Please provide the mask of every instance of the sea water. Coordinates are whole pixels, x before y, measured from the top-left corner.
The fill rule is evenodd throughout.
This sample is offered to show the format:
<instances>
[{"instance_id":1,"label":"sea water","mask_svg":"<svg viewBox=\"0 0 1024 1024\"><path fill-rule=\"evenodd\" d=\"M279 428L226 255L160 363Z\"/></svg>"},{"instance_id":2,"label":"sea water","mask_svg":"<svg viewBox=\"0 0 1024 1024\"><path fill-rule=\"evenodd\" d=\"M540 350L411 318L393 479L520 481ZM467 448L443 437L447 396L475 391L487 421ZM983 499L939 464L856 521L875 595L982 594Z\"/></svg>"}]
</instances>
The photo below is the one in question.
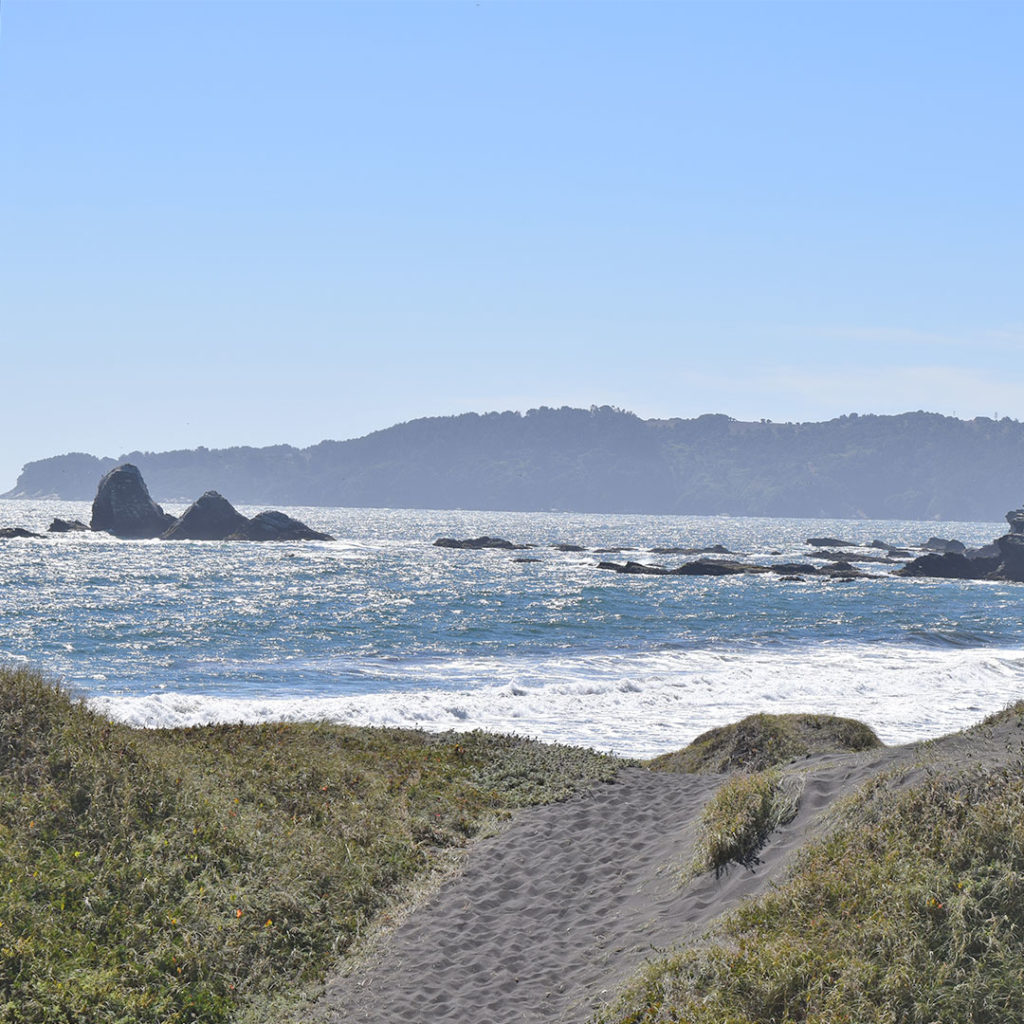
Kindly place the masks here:
<instances>
[{"instance_id":1,"label":"sea water","mask_svg":"<svg viewBox=\"0 0 1024 1024\"><path fill-rule=\"evenodd\" d=\"M676 566L688 556L651 554L650 547L725 545L741 560L760 563L809 560L812 535L916 546L935 533L979 545L1006 531L1000 523L942 523L321 508L292 508L285 511L338 538L331 542L278 543L121 541L102 534L49 535L43 540L0 540L0 661L31 664L59 680L105 715L146 728L235 721L316 720L443 730L484 728L643 756L678 748L706 729L755 712L828 712L864 719L889 743L928 738L971 724L1024 695L1024 585L896 578L891 564L861 563L875 578L853 582L783 581L778 576L668 577L623 575L596 568L602 558ZM0 523L44 531L53 517L89 519L88 504L53 501L2 501ZM537 546L528 550L449 550L432 545L439 536L470 537L486 534ZM594 548L633 547L621 554L597 554ZM557 543L583 545L584 552L559 551Z\"/></svg>"}]
</instances>

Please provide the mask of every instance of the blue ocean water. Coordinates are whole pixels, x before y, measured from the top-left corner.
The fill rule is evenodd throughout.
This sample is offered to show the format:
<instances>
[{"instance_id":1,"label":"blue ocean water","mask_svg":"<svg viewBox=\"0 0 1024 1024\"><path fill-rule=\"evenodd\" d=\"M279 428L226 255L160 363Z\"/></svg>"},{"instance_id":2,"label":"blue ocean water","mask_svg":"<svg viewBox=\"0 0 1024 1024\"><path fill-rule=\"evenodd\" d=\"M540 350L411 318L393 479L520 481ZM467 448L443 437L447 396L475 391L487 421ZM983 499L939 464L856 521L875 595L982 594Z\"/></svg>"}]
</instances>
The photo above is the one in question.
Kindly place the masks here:
<instances>
[{"instance_id":1,"label":"blue ocean water","mask_svg":"<svg viewBox=\"0 0 1024 1024\"><path fill-rule=\"evenodd\" d=\"M300 508L287 511L338 538L335 542L282 544L126 541L89 533L0 542L0 660L28 662L49 672L110 716L141 726L316 718L367 724L508 731L644 757L679 747L706 729L756 711L826 711L862 718L890 742L930 737L962 727L1024 695L1024 585L892 578L891 566L863 563L878 579L844 583L784 582L775 577L628 577L595 568L602 557L676 566L686 556L650 554L650 547L722 545L753 562L808 560L810 535L917 545L935 533L979 545L1005 531L1002 523L936 523ZM0 525L24 525L43 532L54 515L89 520L88 504L50 501L0 501ZM433 547L436 537L483 534L538 545L530 551L454 551ZM595 547L635 547L618 555L596 554ZM559 552L555 543L583 544L585 552Z\"/></svg>"}]
</instances>

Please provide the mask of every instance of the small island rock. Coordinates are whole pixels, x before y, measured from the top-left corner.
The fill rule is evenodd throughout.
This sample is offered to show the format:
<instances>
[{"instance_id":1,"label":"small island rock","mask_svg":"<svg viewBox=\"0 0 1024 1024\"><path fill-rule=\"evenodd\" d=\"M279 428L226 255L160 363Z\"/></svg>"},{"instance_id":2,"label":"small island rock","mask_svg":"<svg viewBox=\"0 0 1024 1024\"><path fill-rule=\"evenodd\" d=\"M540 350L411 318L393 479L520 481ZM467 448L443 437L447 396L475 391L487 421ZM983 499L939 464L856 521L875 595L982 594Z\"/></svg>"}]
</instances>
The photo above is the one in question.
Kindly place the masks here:
<instances>
[{"instance_id":1,"label":"small island rock","mask_svg":"<svg viewBox=\"0 0 1024 1024\"><path fill-rule=\"evenodd\" d=\"M128 462L114 468L101 479L92 507L91 530L109 532L116 537L130 539L143 539L160 537L173 523L174 517L164 512L162 508L152 500L138 468Z\"/></svg>"},{"instance_id":2,"label":"small island rock","mask_svg":"<svg viewBox=\"0 0 1024 1024\"><path fill-rule=\"evenodd\" d=\"M162 535L166 540L222 540L248 526L249 520L235 509L230 502L217 492L212 490L207 492L194 502Z\"/></svg>"},{"instance_id":3,"label":"small island rock","mask_svg":"<svg viewBox=\"0 0 1024 1024\"><path fill-rule=\"evenodd\" d=\"M446 548L465 550L496 549L505 550L523 550L534 545L517 545L505 539L483 536L478 538L465 539L445 538L440 538L434 541L434 546Z\"/></svg>"},{"instance_id":4,"label":"small island rock","mask_svg":"<svg viewBox=\"0 0 1024 1024\"><path fill-rule=\"evenodd\" d=\"M0 539L16 539L20 538L29 539L39 539L42 535L33 532L20 527L6 527L0 529Z\"/></svg>"},{"instance_id":5,"label":"small island rock","mask_svg":"<svg viewBox=\"0 0 1024 1024\"><path fill-rule=\"evenodd\" d=\"M53 533L82 532L88 532L89 526L76 519L70 521L55 517L48 528L48 532Z\"/></svg>"},{"instance_id":6,"label":"small island rock","mask_svg":"<svg viewBox=\"0 0 1024 1024\"><path fill-rule=\"evenodd\" d=\"M231 540L278 541L305 540L329 541L334 539L331 535L313 530L305 524L279 511L269 510L260 513L250 520L245 520L243 525L225 538Z\"/></svg>"}]
</instances>

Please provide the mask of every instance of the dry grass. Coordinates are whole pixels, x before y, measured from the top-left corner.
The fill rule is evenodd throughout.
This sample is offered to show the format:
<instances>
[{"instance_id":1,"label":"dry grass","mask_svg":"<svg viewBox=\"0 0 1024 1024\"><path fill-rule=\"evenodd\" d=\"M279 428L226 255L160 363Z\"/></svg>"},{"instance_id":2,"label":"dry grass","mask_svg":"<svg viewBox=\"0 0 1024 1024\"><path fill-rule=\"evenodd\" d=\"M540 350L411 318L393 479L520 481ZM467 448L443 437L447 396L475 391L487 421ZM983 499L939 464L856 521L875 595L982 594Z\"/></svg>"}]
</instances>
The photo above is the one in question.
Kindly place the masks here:
<instances>
[{"instance_id":1,"label":"dry grass","mask_svg":"<svg viewBox=\"0 0 1024 1024\"><path fill-rule=\"evenodd\" d=\"M777 715L755 714L735 723L710 730L699 736L686 748L656 758L648 763L652 770L694 773L722 773L737 770L755 772L786 764L814 754L859 751L882 747L881 742L871 728L856 720L828 715L794 714Z\"/></svg>"},{"instance_id":2,"label":"dry grass","mask_svg":"<svg viewBox=\"0 0 1024 1024\"><path fill-rule=\"evenodd\" d=\"M757 855L773 831L792 820L798 809L800 782L798 778L784 778L777 769L752 773L738 773L722 785L704 808L700 822L692 869L695 874L710 870L720 871L732 861L747 867L756 863Z\"/></svg>"},{"instance_id":3,"label":"dry grass","mask_svg":"<svg viewBox=\"0 0 1024 1024\"><path fill-rule=\"evenodd\" d=\"M444 735L312 725L225 726L173 731L137 731L102 720L34 672L0 668L0 1021L21 1024L216 1024L321 974L387 904L430 868L441 853L463 844L488 822L518 806L562 798L580 786L613 776L623 762L585 751L481 734Z\"/></svg>"},{"instance_id":4,"label":"dry grass","mask_svg":"<svg viewBox=\"0 0 1024 1024\"><path fill-rule=\"evenodd\" d=\"M929 1024L1004 1024L1024 1017L1024 763L1004 769L970 773L943 768L915 785L902 785L903 779L879 777L845 807L844 822L828 837L806 849L786 883L742 907L702 946L652 965L613 1009L600 1017L603 1024Z\"/></svg>"}]
</instances>

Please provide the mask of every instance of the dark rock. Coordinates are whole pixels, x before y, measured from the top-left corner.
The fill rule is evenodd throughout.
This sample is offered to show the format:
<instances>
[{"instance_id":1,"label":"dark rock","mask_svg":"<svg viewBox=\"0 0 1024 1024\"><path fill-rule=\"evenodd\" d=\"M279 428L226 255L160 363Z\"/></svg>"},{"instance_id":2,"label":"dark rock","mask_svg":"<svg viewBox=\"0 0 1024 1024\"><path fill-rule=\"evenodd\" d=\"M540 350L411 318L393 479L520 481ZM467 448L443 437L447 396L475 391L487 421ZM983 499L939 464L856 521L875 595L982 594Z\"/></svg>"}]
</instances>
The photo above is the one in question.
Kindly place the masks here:
<instances>
[{"instance_id":1,"label":"dark rock","mask_svg":"<svg viewBox=\"0 0 1024 1024\"><path fill-rule=\"evenodd\" d=\"M807 538L806 544L816 547L853 547L858 546L855 543L835 538L825 537L819 537L815 538Z\"/></svg>"},{"instance_id":2,"label":"dark rock","mask_svg":"<svg viewBox=\"0 0 1024 1024\"><path fill-rule=\"evenodd\" d=\"M1006 514L1005 518L1009 525L1011 534L1024 534L1024 508L1012 510Z\"/></svg>"},{"instance_id":3,"label":"dark rock","mask_svg":"<svg viewBox=\"0 0 1024 1024\"><path fill-rule=\"evenodd\" d=\"M783 578L791 577L802 574L811 575L817 574L818 570L815 566L805 563L779 563L774 564L769 567L771 571L779 574L783 574Z\"/></svg>"},{"instance_id":4,"label":"dark rock","mask_svg":"<svg viewBox=\"0 0 1024 1024\"><path fill-rule=\"evenodd\" d=\"M225 538L231 540L278 541L309 540L328 541L334 539L331 535L313 530L305 524L279 511L269 510L260 513Z\"/></svg>"},{"instance_id":5,"label":"dark rock","mask_svg":"<svg viewBox=\"0 0 1024 1024\"><path fill-rule=\"evenodd\" d=\"M580 545L567 543L558 543L551 546L562 552L582 552L586 551L586 548Z\"/></svg>"},{"instance_id":6,"label":"dark rock","mask_svg":"<svg viewBox=\"0 0 1024 1024\"><path fill-rule=\"evenodd\" d=\"M522 564L527 563L536 563L541 561L540 559L533 557L521 557L513 559L513 562Z\"/></svg>"},{"instance_id":7,"label":"dark rock","mask_svg":"<svg viewBox=\"0 0 1024 1024\"><path fill-rule=\"evenodd\" d=\"M956 579L985 579L999 568L1000 559L968 559L963 555L955 552L947 553L939 553L935 552L920 556L895 571L895 575L905 577L926 577Z\"/></svg>"},{"instance_id":8,"label":"dark rock","mask_svg":"<svg viewBox=\"0 0 1024 1024\"><path fill-rule=\"evenodd\" d=\"M814 553L813 557L831 561L847 561L852 558L857 562L865 563L894 564L894 560L886 556L872 555L864 554L852 555L848 552L820 551Z\"/></svg>"},{"instance_id":9,"label":"dark rock","mask_svg":"<svg viewBox=\"0 0 1024 1024\"><path fill-rule=\"evenodd\" d=\"M893 546L890 544L882 541L878 539L874 539L866 546L871 548L888 551Z\"/></svg>"},{"instance_id":10,"label":"dark rock","mask_svg":"<svg viewBox=\"0 0 1024 1024\"><path fill-rule=\"evenodd\" d=\"M999 538L995 541L1000 553L1000 565L996 571L999 578L1017 582L1024 582L1024 533L1012 532ZM986 564L988 560L981 558L968 560L973 564Z\"/></svg>"},{"instance_id":11,"label":"dark rock","mask_svg":"<svg viewBox=\"0 0 1024 1024\"><path fill-rule=\"evenodd\" d=\"M80 532L89 532L89 527L77 519L69 521L55 517L48 528L48 532L55 533Z\"/></svg>"},{"instance_id":12,"label":"dark rock","mask_svg":"<svg viewBox=\"0 0 1024 1024\"><path fill-rule=\"evenodd\" d=\"M215 491L207 491L184 512L162 536L168 540L222 540L235 533L246 530L250 521L235 509L225 498Z\"/></svg>"},{"instance_id":13,"label":"dark rock","mask_svg":"<svg viewBox=\"0 0 1024 1024\"><path fill-rule=\"evenodd\" d=\"M636 548L630 547L607 547L605 548L601 548L595 549L595 553L600 554L612 554L636 551Z\"/></svg>"},{"instance_id":14,"label":"dark rock","mask_svg":"<svg viewBox=\"0 0 1024 1024\"><path fill-rule=\"evenodd\" d=\"M688 555L711 554L732 554L730 550L719 544L708 547L659 547L651 548L651 553L658 554L677 554Z\"/></svg>"},{"instance_id":15,"label":"dark rock","mask_svg":"<svg viewBox=\"0 0 1024 1024\"><path fill-rule=\"evenodd\" d=\"M792 582L805 582L804 577L800 575L785 575L780 577L780 581L785 582L789 581Z\"/></svg>"},{"instance_id":16,"label":"dark rock","mask_svg":"<svg viewBox=\"0 0 1024 1024\"><path fill-rule=\"evenodd\" d=\"M125 463L108 472L101 480L92 506L91 529L95 531L105 531L121 538L140 539L158 537L174 523L174 517L163 512L162 508L153 501L138 469L133 464Z\"/></svg>"},{"instance_id":17,"label":"dark rock","mask_svg":"<svg viewBox=\"0 0 1024 1024\"><path fill-rule=\"evenodd\" d=\"M838 561L819 568L817 575L829 581L839 581L878 578L866 573L847 562Z\"/></svg>"},{"instance_id":18,"label":"dark rock","mask_svg":"<svg viewBox=\"0 0 1024 1024\"><path fill-rule=\"evenodd\" d=\"M754 566L733 562L703 559L681 565L675 569L671 570L671 575L690 576L714 576L733 575L767 571L766 567Z\"/></svg>"},{"instance_id":19,"label":"dark rock","mask_svg":"<svg viewBox=\"0 0 1024 1024\"><path fill-rule=\"evenodd\" d=\"M966 546L958 540L952 539L950 540L937 537L932 537L921 546L923 550L936 552L962 554L966 551Z\"/></svg>"},{"instance_id":20,"label":"dark rock","mask_svg":"<svg viewBox=\"0 0 1024 1024\"><path fill-rule=\"evenodd\" d=\"M909 558L913 557L912 552L906 549L900 548L889 548L886 555L890 558L897 559Z\"/></svg>"},{"instance_id":21,"label":"dark rock","mask_svg":"<svg viewBox=\"0 0 1024 1024\"><path fill-rule=\"evenodd\" d=\"M505 539L483 536L478 538L468 539L440 538L434 541L434 546L446 548L469 550L489 549L518 550L525 549L534 545L517 545Z\"/></svg>"},{"instance_id":22,"label":"dark rock","mask_svg":"<svg viewBox=\"0 0 1024 1024\"><path fill-rule=\"evenodd\" d=\"M660 566L653 566L643 564L630 560L624 565L620 571L628 574L651 575L667 575L669 571Z\"/></svg>"},{"instance_id":23,"label":"dark rock","mask_svg":"<svg viewBox=\"0 0 1024 1024\"><path fill-rule=\"evenodd\" d=\"M634 561L628 561L624 564L607 561L598 562L597 568L609 570L624 574L647 575L667 575L669 571L662 567L645 565Z\"/></svg>"},{"instance_id":24,"label":"dark rock","mask_svg":"<svg viewBox=\"0 0 1024 1024\"><path fill-rule=\"evenodd\" d=\"M5 528L0 528L0 539L15 539L19 538L34 539L39 539L43 535L18 527L7 527Z\"/></svg>"},{"instance_id":25,"label":"dark rock","mask_svg":"<svg viewBox=\"0 0 1024 1024\"><path fill-rule=\"evenodd\" d=\"M970 559L999 557L1001 553L1000 548L997 542L993 542L978 548L968 549L964 552L965 557Z\"/></svg>"}]
</instances>

